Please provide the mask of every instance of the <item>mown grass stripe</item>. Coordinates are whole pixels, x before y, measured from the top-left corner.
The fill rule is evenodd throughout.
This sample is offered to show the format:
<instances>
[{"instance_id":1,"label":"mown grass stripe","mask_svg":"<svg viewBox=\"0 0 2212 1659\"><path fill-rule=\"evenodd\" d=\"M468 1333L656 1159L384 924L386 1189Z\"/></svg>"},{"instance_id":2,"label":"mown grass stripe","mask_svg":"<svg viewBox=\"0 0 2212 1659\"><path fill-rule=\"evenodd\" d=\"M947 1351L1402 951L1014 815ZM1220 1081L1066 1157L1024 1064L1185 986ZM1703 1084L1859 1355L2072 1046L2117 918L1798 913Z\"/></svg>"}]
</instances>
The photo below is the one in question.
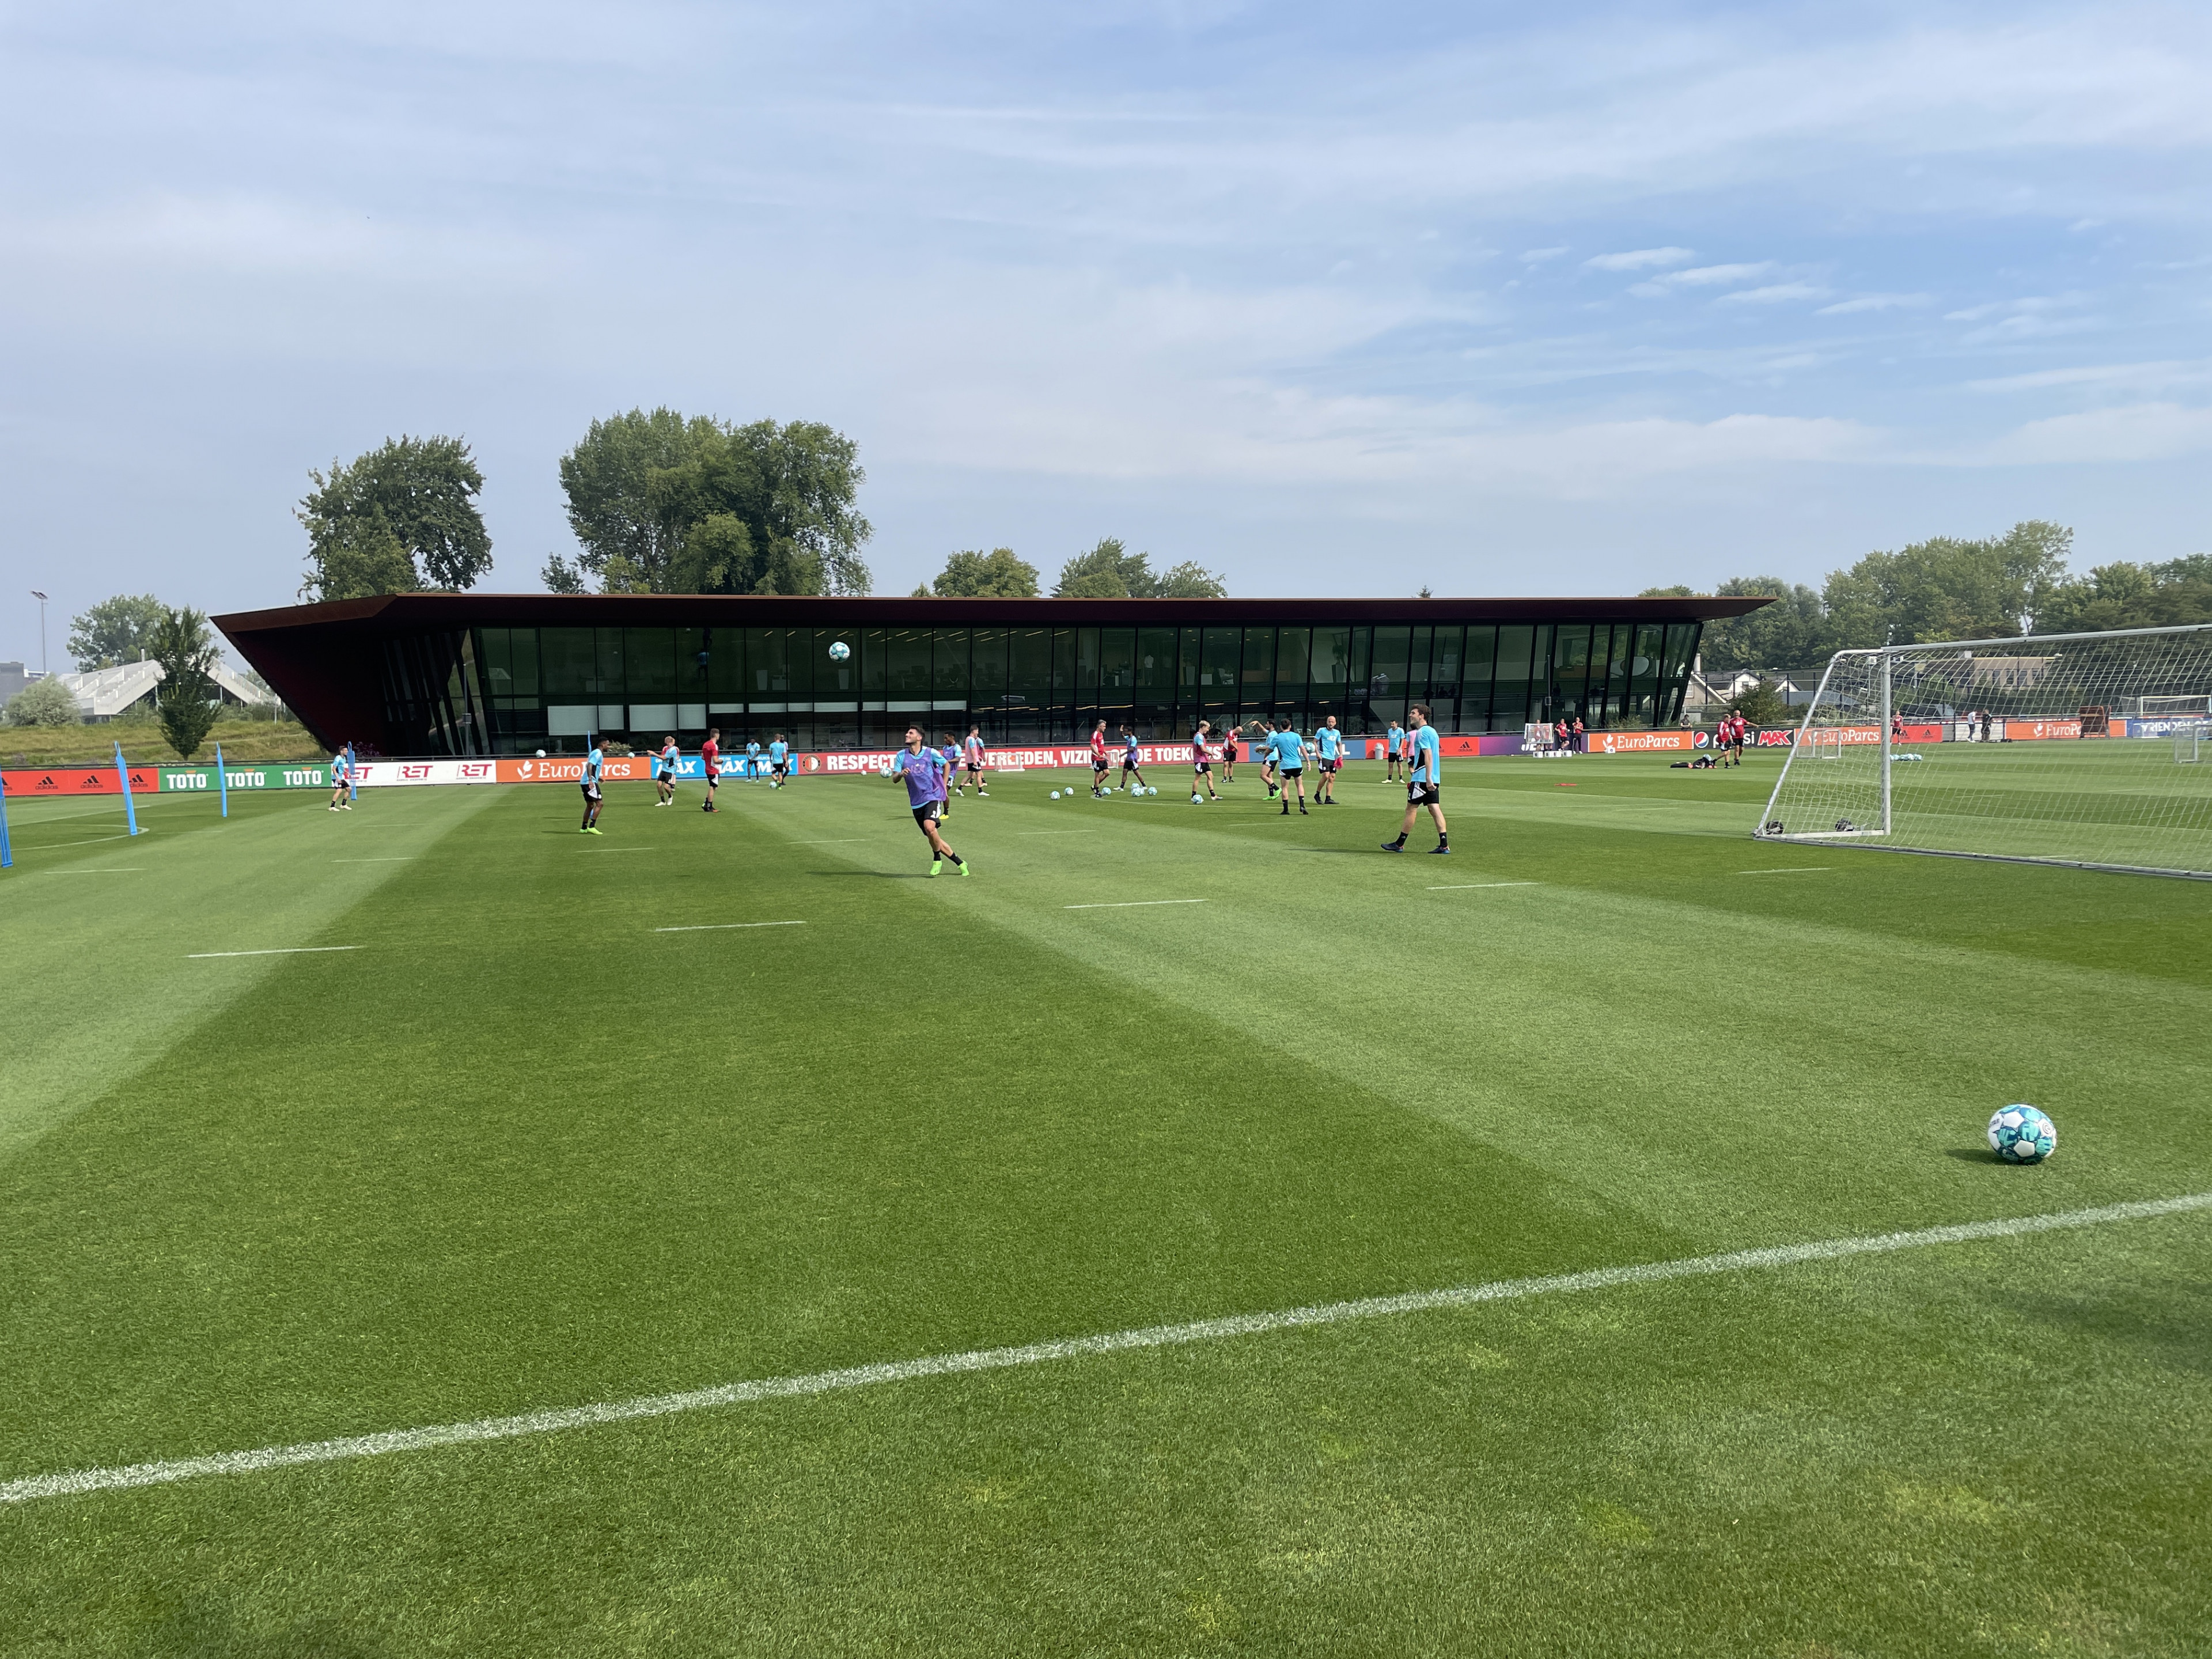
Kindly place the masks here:
<instances>
[{"instance_id":1,"label":"mown grass stripe","mask_svg":"<svg viewBox=\"0 0 2212 1659\"><path fill-rule=\"evenodd\" d=\"M1747 1271L2161 1217L2212 1207L2212 1191L2059 1212L1788 1245L1392 1295L876 1364L569 1407L194 1457L23 1478L0 1485L0 1503L15 1503L499 1440L695 1411L943 1376L964 1374L1497 1302Z\"/></svg>"}]
</instances>

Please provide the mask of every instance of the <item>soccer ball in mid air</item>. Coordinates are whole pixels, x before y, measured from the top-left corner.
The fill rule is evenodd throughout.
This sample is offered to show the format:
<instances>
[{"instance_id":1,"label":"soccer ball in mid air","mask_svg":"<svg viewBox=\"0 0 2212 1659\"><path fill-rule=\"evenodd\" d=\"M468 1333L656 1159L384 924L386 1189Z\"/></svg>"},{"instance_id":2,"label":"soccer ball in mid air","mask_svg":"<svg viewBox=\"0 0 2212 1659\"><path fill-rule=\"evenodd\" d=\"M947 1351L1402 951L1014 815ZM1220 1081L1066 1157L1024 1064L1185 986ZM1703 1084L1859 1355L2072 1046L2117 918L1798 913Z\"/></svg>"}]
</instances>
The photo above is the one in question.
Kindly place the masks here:
<instances>
[{"instance_id":1,"label":"soccer ball in mid air","mask_svg":"<svg viewBox=\"0 0 2212 1659\"><path fill-rule=\"evenodd\" d=\"M833 661L842 662L848 660L851 655L849 645L842 641L832 642L829 648L829 656Z\"/></svg>"},{"instance_id":2,"label":"soccer ball in mid air","mask_svg":"<svg viewBox=\"0 0 2212 1659\"><path fill-rule=\"evenodd\" d=\"M2016 1103L2004 1107L1990 1118L1987 1132L1988 1144L2002 1161L2017 1164L2039 1164L2054 1153L2057 1142L2056 1125L2046 1114L2032 1105Z\"/></svg>"}]
</instances>

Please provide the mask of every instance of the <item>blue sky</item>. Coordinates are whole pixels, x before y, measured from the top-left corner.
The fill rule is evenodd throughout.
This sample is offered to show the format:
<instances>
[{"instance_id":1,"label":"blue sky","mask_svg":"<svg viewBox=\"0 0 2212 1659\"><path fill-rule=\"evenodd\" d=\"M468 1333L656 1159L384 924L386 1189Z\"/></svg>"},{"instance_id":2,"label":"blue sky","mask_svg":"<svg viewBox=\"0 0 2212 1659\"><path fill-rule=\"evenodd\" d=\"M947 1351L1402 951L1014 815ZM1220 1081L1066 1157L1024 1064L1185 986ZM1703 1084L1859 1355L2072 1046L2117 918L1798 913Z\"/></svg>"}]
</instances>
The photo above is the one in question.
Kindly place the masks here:
<instances>
[{"instance_id":1,"label":"blue sky","mask_svg":"<svg viewBox=\"0 0 2212 1659\"><path fill-rule=\"evenodd\" d=\"M878 592L905 592L955 548L1009 544L1048 570L1101 535L1225 570L1238 593L1607 592L1759 571L1810 580L1874 548L2051 516L2076 526L2081 563L2205 551L2212 440L2212 15L2201 7L1159 6L74 5L1 11L0 485L6 492L0 656L38 658L35 586L52 593L56 653L67 614L111 592L147 590L218 611L289 601L305 543L290 514L310 469L404 431L465 434L486 471L496 590L532 590L547 552L569 548L555 465L592 417L639 405L833 422L860 443Z\"/></svg>"}]
</instances>

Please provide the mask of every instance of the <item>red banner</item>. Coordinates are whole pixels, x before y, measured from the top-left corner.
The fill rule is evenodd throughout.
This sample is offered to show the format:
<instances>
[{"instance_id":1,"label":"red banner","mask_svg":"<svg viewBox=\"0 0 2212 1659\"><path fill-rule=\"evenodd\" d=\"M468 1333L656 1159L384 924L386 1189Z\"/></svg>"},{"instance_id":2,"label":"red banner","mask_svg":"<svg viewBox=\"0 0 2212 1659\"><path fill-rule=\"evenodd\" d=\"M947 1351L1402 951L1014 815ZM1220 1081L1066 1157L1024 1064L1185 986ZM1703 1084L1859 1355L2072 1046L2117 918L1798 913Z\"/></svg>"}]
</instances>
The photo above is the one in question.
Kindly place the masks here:
<instances>
[{"instance_id":1,"label":"red banner","mask_svg":"<svg viewBox=\"0 0 2212 1659\"><path fill-rule=\"evenodd\" d=\"M41 796L120 795L121 785L116 768L109 763L66 768L9 769L0 775L10 799ZM159 792L161 777L157 768L132 766L130 770L130 784L134 793Z\"/></svg>"}]
</instances>

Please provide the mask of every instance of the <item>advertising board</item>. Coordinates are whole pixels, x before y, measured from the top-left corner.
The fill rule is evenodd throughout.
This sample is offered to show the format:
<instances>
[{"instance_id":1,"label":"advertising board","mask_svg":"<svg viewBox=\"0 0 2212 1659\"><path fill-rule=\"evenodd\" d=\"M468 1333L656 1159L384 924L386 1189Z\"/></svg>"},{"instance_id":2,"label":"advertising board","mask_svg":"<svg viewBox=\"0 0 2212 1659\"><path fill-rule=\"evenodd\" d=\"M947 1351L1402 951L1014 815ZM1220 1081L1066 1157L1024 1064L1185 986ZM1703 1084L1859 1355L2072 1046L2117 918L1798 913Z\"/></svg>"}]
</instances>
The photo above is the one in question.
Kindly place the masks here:
<instances>
[{"instance_id":1,"label":"advertising board","mask_svg":"<svg viewBox=\"0 0 2212 1659\"><path fill-rule=\"evenodd\" d=\"M120 794L123 787L115 765L111 763L40 769L11 769L0 775L10 798L51 797ZM160 769L151 767L131 766L129 782L134 793L158 792L161 787Z\"/></svg>"}]
</instances>

